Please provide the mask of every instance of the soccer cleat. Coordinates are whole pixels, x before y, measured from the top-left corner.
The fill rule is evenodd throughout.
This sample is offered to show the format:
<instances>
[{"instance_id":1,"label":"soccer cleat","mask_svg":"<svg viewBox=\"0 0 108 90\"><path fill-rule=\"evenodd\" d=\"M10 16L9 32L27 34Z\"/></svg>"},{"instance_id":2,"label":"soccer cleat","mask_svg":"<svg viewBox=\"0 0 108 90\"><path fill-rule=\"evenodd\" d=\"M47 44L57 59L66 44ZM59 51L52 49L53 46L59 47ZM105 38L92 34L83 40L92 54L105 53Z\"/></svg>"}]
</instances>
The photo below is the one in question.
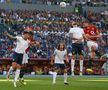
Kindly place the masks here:
<instances>
[{"instance_id":1,"label":"soccer cleat","mask_svg":"<svg viewBox=\"0 0 108 90\"><path fill-rule=\"evenodd\" d=\"M13 83L15 88L16 87L17 87L15 80Z\"/></svg>"},{"instance_id":2,"label":"soccer cleat","mask_svg":"<svg viewBox=\"0 0 108 90\"><path fill-rule=\"evenodd\" d=\"M91 72L92 74L93 70L91 68L87 68L86 70L87 72Z\"/></svg>"},{"instance_id":3,"label":"soccer cleat","mask_svg":"<svg viewBox=\"0 0 108 90\"><path fill-rule=\"evenodd\" d=\"M53 85L57 84L55 83L57 82L53 82Z\"/></svg>"},{"instance_id":4,"label":"soccer cleat","mask_svg":"<svg viewBox=\"0 0 108 90\"><path fill-rule=\"evenodd\" d=\"M82 74L84 73L80 72L80 76L84 75Z\"/></svg>"},{"instance_id":5,"label":"soccer cleat","mask_svg":"<svg viewBox=\"0 0 108 90\"><path fill-rule=\"evenodd\" d=\"M8 73L6 77L9 82L10 76Z\"/></svg>"},{"instance_id":6,"label":"soccer cleat","mask_svg":"<svg viewBox=\"0 0 108 90\"><path fill-rule=\"evenodd\" d=\"M73 73L72 71L71 76L75 76L74 71Z\"/></svg>"},{"instance_id":7,"label":"soccer cleat","mask_svg":"<svg viewBox=\"0 0 108 90\"><path fill-rule=\"evenodd\" d=\"M19 79L19 81L21 84L26 85L27 83L23 80L25 79Z\"/></svg>"},{"instance_id":8,"label":"soccer cleat","mask_svg":"<svg viewBox=\"0 0 108 90\"><path fill-rule=\"evenodd\" d=\"M64 82L65 85L69 85L69 83L68 82Z\"/></svg>"}]
</instances>

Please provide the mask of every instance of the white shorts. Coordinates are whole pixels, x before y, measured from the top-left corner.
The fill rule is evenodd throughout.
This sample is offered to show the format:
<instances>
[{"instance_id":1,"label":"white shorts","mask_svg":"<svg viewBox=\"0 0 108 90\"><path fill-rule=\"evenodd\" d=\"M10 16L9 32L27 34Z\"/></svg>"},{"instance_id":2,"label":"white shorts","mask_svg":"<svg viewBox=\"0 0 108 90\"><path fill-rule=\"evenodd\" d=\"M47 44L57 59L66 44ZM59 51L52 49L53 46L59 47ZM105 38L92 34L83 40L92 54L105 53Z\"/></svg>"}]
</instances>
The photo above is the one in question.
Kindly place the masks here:
<instances>
[{"instance_id":1,"label":"white shorts","mask_svg":"<svg viewBox=\"0 0 108 90\"><path fill-rule=\"evenodd\" d=\"M95 46L97 50L98 48L98 44L96 42L92 41L87 41L87 45L90 51L92 50L90 49L94 46Z\"/></svg>"},{"instance_id":2,"label":"white shorts","mask_svg":"<svg viewBox=\"0 0 108 90\"><path fill-rule=\"evenodd\" d=\"M28 63L28 60L29 58L27 53L24 53L23 58L22 64L24 64Z\"/></svg>"}]
</instances>

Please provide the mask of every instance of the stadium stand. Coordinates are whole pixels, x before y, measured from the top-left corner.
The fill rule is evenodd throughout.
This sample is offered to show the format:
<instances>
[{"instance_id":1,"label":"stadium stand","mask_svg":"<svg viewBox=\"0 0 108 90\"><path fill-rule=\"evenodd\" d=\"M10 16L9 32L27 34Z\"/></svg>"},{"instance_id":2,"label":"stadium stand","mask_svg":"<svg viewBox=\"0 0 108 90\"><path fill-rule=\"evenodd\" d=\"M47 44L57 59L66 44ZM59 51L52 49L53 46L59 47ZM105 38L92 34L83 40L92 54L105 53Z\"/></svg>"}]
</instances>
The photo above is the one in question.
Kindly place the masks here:
<instances>
[{"instance_id":1,"label":"stadium stand","mask_svg":"<svg viewBox=\"0 0 108 90\"><path fill-rule=\"evenodd\" d=\"M70 27L70 25L72 21L76 21L78 22L82 25L84 21L88 21L95 24L99 28L102 33L103 37L107 44L108 46L108 32L107 27L108 29L108 25L107 21L108 17L107 11L97 12L90 10L84 12L83 15L77 14L76 13L64 12L39 10L23 10L17 9L19 10L6 9L2 9L1 7L0 12L0 55L0 64L0 74L5 74L5 70L6 72L10 66L11 62L12 55L15 45L15 43L14 42L9 40L3 33L3 31L8 29L10 34L16 35L21 34L21 33L24 29L29 28L35 31L34 39L40 43L40 44L35 46L30 49L29 57L33 59L31 59L30 64L28 67L30 71L26 71L29 73L34 72L37 74L48 74L49 68L50 67L49 62L50 61L49 59L58 43L59 42L64 41L68 49L69 54L70 53L72 49L71 43L71 39L69 38L68 31ZM105 73L104 69L102 67L106 60L97 60L97 58L95 62L94 60L94 73L92 74L99 75L104 75ZM108 47L103 47L103 45L101 45L101 42L99 42L100 46L99 50L102 53L108 52ZM84 55L86 59L88 59L88 49L85 44L85 51L86 51ZM78 64L76 64L75 73L78 74L78 70L79 70ZM88 60L86 60L85 61L85 67L86 69L87 61ZM89 74L90 73L86 73L85 69L84 71L85 74ZM43 66L45 67L39 67L39 65ZM32 66L32 67L30 66L31 64ZM10 59L5 59L8 58ZM40 58L42 59L37 59ZM69 69L70 71L70 66ZM61 71L60 74L62 73Z\"/></svg>"}]
</instances>

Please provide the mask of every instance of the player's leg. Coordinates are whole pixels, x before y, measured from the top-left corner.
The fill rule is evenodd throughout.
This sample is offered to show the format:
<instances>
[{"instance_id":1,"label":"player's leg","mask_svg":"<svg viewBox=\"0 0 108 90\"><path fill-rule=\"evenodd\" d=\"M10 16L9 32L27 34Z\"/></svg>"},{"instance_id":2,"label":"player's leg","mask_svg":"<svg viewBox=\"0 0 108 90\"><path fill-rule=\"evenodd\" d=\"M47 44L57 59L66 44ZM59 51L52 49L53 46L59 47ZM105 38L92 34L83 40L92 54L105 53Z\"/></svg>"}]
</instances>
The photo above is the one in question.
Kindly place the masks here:
<instances>
[{"instance_id":1,"label":"player's leg","mask_svg":"<svg viewBox=\"0 0 108 90\"><path fill-rule=\"evenodd\" d=\"M83 44L80 44L78 52L79 56L79 61L80 59L79 63L80 67L80 76L84 75L83 74L83 59L84 61L83 52L83 46L84 48Z\"/></svg>"},{"instance_id":2,"label":"player's leg","mask_svg":"<svg viewBox=\"0 0 108 90\"><path fill-rule=\"evenodd\" d=\"M67 82L67 70L65 64L64 67L64 84L66 85L70 84Z\"/></svg>"},{"instance_id":3,"label":"player's leg","mask_svg":"<svg viewBox=\"0 0 108 90\"><path fill-rule=\"evenodd\" d=\"M23 56L22 67L20 73L20 79L24 79L23 78L25 72L25 69L28 63L29 58L27 53L24 53Z\"/></svg>"},{"instance_id":4,"label":"player's leg","mask_svg":"<svg viewBox=\"0 0 108 90\"><path fill-rule=\"evenodd\" d=\"M98 44L96 42L95 44L95 48L96 46L95 52L96 56L100 59L102 55L103 54L99 52L98 48Z\"/></svg>"},{"instance_id":5,"label":"player's leg","mask_svg":"<svg viewBox=\"0 0 108 90\"><path fill-rule=\"evenodd\" d=\"M27 65L25 64L23 64L21 70L20 69L19 81L24 85L26 85L27 84L24 79L25 69Z\"/></svg>"},{"instance_id":6,"label":"player's leg","mask_svg":"<svg viewBox=\"0 0 108 90\"><path fill-rule=\"evenodd\" d=\"M72 46L73 50L72 48L72 53L71 66L71 75L74 76L74 72L75 60L76 55L77 51L77 48L75 44L73 44Z\"/></svg>"},{"instance_id":7,"label":"player's leg","mask_svg":"<svg viewBox=\"0 0 108 90\"><path fill-rule=\"evenodd\" d=\"M14 83L14 87L17 87L16 83L17 83L20 73L20 71L22 63L23 58L23 54L17 54L17 60L16 64L17 62L17 67L15 73Z\"/></svg>"},{"instance_id":8,"label":"player's leg","mask_svg":"<svg viewBox=\"0 0 108 90\"><path fill-rule=\"evenodd\" d=\"M17 68L15 72L14 85L14 87L18 87L16 85L16 83L18 80L20 73L21 65L19 64L17 64Z\"/></svg>"},{"instance_id":9,"label":"player's leg","mask_svg":"<svg viewBox=\"0 0 108 90\"><path fill-rule=\"evenodd\" d=\"M80 76L84 75L83 74L83 55L81 55L79 56L80 62L79 60L80 70Z\"/></svg>"},{"instance_id":10,"label":"player's leg","mask_svg":"<svg viewBox=\"0 0 108 90\"><path fill-rule=\"evenodd\" d=\"M60 68L59 64L54 64L54 72L52 73L53 77L53 84L56 84L56 80L59 67Z\"/></svg>"},{"instance_id":11,"label":"player's leg","mask_svg":"<svg viewBox=\"0 0 108 90\"><path fill-rule=\"evenodd\" d=\"M96 53L95 52L97 47L96 46L94 42L90 42L89 45L89 51L90 53L88 65L87 72L93 72L92 68L93 66L92 62L96 55Z\"/></svg>"},{"instance_id":12,"label":"player's leg","mask_svg":"<svg viewBox=\"0 0 108 90\"><path fill-rule=\"evenodd\" d=\"M12 62L12 65L9 69L7 73L7 79L8 81L10 77L10 73L14 71L16 68L16 63L14 62Z\"/></svg>"},{"instance_id":13,"label":"player's leg","mask_svg":"<svg viewBox=\"0 0 108 90\"><path fill-rule=\"evenodd\" d=\"M25 72L24 68L21 68L19 78L22 79L23 79L24 73Z\"/></svg>"},{"instance_id":14,"label":"player's leg","mask_svg":"<svg viewBox=\"0 0 108 90\"><path fill-rule=\"evenodd\" d=\"M16 64L17 60L17 56L16 53L13 54L12 65L9 70L7 74L7 80L9 80L10 76L10 72L11 72L16 69L17 63Z\"/></svg>"},{"instance_id":15,"label":"player's leg","mask_svg":"<svg viewBox=\"0 0 108 90\"><path fill-rule=\"evenodd\" d=\"M71 75L74 76L74 72L75 60L75 55L72 55L71 64Z\"/></svg>"}]
</instances>

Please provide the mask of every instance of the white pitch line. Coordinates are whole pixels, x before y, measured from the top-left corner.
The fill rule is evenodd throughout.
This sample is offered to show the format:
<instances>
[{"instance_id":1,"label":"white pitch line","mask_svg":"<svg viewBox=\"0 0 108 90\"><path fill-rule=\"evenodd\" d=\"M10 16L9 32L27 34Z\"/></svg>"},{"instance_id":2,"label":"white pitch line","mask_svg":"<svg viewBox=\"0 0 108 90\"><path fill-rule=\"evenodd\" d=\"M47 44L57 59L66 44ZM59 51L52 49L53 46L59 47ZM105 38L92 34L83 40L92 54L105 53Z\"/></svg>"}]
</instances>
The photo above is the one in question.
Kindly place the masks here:
<instances>
[{"instance_id":1,"label":"white pitch line","mask_svg":"<svg viewBox=\"0 0 108 90\"><path fill-rule=\"evenodd\" d=\"M11 80L1 79L0 78L0 82L2 82L13 81L11 78ZM34 82L35 81L41 81L39 80L24 80L28 82L30 81Z\"/></svg>"},{"instance_id":2,"label":"white pitch line","mask_svg":"<svg viewBox=\"0 0 108 90\"><path fill-rule=\"evenodd\" d=\"M87 81L96 82L94 81L103 82L108 82L108 80L79 80L82 81Z\"/></svg>"}]
</instances>

